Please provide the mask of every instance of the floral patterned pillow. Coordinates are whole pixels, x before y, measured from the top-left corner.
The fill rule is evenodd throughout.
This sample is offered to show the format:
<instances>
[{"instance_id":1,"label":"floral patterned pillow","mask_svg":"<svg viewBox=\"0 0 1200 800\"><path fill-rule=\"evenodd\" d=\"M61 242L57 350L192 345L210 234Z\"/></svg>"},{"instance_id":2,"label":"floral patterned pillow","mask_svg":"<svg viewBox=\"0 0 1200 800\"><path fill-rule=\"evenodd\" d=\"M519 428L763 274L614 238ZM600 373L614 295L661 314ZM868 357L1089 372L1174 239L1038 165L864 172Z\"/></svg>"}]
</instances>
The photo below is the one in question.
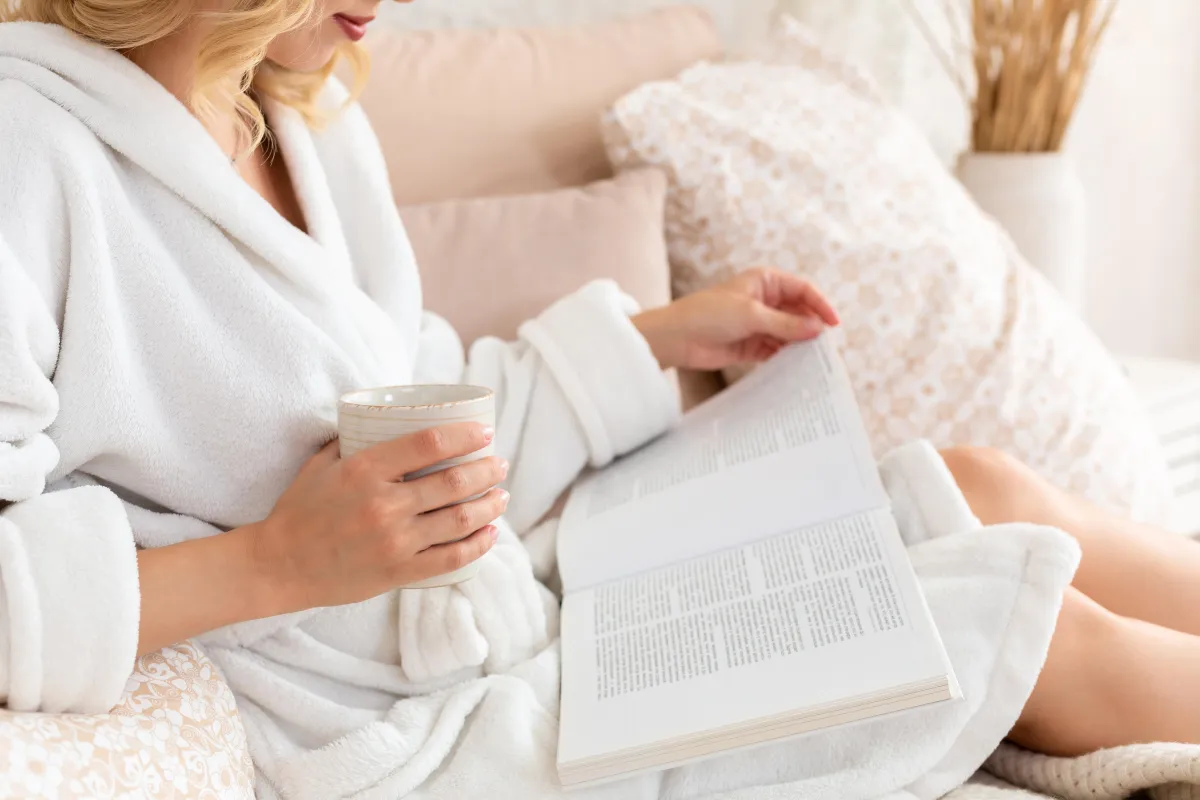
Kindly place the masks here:
<instances>
[{"instance_id":1,"label":"floral patterned pillow","mask_svg":"<svg viewBox=\"0 0 1200 800\"><path fill-rule=\"evenodd\" d=\"M1056 483L1108 507L1153 519L1165 514L1170 495L1163 455L1125 376L1098 340L1044 279L1024 262L1005 233L981 212L937 158L917 128L886 104L862 72L822 51L801 26L789 19L754 60L700 64L673 81L648 84L619 101L604 123L609 155L618 168L654 165L668 173L667 231L676 293L695 291L748 266L768 264L803 273L829 293L845 319L840 342L877 453L922 436L941 446L969 444L995 446L1016 455Z\"/></svg>"},{"instance_id":2,"label":"floral patterned pillow","mask_svg":"<svg viewBox=\"0 0 1200 800\"><path fill-rule=\"evenodd\" d=\"M252 800L254 773L232 693L214 665L194 643L186 642L139 658L121 703L107 714L45 714L0 712L0 798L58 797L85 798Z\"/></svg>"}]
</instances>

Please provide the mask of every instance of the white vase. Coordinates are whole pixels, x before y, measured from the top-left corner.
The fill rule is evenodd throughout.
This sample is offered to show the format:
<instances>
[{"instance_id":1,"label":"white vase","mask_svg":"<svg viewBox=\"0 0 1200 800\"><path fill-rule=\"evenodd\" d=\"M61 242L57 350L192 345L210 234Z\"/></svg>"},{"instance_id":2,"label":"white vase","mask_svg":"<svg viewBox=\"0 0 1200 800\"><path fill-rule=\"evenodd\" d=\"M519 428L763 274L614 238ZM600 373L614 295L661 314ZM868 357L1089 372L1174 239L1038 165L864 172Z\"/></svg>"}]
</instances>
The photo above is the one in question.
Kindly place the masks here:
<instances>
[{"instance_id":1,"label":"white vase","mask_svg":"<svg viewBox=\"0 0 1200 800\"><path fill-rule=\"evenodd\" d=\"M1031 265L1043 273L1077 311L1082 311L1086 266L1086 200L1082 184L1071 159L1063 153L965 153L959 160L957 173L960 180L982 209L997 220L1012 237L1018 249Z\"/></svg>"}]
</instances>

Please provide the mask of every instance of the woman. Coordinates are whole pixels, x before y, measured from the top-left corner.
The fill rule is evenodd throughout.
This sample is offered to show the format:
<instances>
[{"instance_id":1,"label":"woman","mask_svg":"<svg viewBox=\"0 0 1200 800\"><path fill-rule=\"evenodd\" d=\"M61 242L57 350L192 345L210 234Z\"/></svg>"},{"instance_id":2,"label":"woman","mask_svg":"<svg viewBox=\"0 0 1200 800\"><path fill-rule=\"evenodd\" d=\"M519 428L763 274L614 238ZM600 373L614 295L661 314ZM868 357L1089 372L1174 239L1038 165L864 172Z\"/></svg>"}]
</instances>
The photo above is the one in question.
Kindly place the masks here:
<instances>
[{"instance_id":1,"label":"woman","mask_svg":"<svg viewBox=\"0 0 1200 800\"><path fill-rule=\"evenodd\" d=\"M517 797L557 796L545 769L553 753L554 608L505 518L524 533L586 464L601 466L661 432L678 414L663 367L715 368L768 357L786 343L811 338L838 318L816 289L789 275L762 269L660 309L637 313L611 284L592 284L530 322L518 343L478 342L465 362L458 339L443 321L423 313L413 258L389 195L381 154L359 110L326 80L335 57L363 35L379 0L17 0L0 17L0 417L0 643L0 691L12 709L99 712L118 701L135 655L201 634L237 693L264 795L319 797L377 791L382 795L473 796L461 760L494 761ZM1051 640L1036 645L1038 662L1002 730L973 730L989 749L1008 730L1021 745L1063 755L1142 740L1200 741L1200 583L1200 547L1105 515L995 452L967 449L942 454L971 509L984 523L1033 522L1060 528L1078 539L1084 554ZM498 389L498 431L455 425L383 445L342 462L333 447L335 399L347 389L401 383L462 381ZM395 587L451 570L489 552L481 578L453 589L400 593ZM397 477L482 446L494 437L502 455L406 484ZM477 719L509 713L520 742L496 740ZM613 797L658 796L654 778L622 784ZM481 492L486 496L451 510L434 510ZM749 772L734 783L770 782Z\"/></svg>"}]
</instances>

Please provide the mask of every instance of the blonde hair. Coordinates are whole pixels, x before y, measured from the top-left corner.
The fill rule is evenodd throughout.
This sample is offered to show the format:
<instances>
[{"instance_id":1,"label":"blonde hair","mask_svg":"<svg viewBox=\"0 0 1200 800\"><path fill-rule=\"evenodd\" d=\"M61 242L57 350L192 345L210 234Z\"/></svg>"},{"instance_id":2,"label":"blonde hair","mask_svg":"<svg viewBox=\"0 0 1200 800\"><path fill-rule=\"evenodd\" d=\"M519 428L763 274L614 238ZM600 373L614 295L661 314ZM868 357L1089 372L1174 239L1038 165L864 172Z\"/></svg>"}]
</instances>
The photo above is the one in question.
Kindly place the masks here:
<instances>
[{"instance_id":1,"label":"blonde hair","mask_svg":"<svg viewBox=\"0 0 1200 800\"><path fill-rule=\"evenodd\" d=\"M304 25L313 10L314 0L233 0L228 9L218 12L196 12L193 3L176 0L0 0L0 21L31 21L57 24L113 50L126 53L177 32L201 14L212 24L200 50L189 103L193 112L201 117L233 111L240 119L250 150L259 145L267 134L266 120L253 94L271 97L298 110L313 127L325 122L335 110L320 107L319 93L341 57L349 61L354 77L351 99L361 93L369 65L365 51L354 45L341 46L332 60L317 72L301 72L285 69L266 60L267 47L276 36Z\"/></svg>"}]
</instances>

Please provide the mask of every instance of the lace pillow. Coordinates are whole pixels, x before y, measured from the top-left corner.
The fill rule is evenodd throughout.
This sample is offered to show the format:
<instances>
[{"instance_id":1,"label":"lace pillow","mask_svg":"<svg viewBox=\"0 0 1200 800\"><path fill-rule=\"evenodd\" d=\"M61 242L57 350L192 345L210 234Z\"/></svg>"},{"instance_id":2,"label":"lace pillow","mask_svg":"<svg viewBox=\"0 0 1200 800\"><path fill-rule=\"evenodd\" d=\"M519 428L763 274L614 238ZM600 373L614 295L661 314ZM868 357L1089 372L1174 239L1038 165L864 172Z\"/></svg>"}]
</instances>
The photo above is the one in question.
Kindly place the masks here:
<instances>
[{"instance_id":1,"label":"lace pillow","mask_svg":"<svg viewBox=\"0 0 1200 800\"><path fill-rule=\"evenodd\" d=\"M1086 325L1068 310L1049 284L1022 260L1006 234L981 212L936 157L917 128L883 102L868 79L855 68L823 52L799 25L789 19L754 61L697 65L673 81L648 84L619 101L604 123L607 148L617 168L654 165L668 173L667 231L676 293L695 291L750 265L768 264L803 273L828 292L844 317L840 343L877 453L922 436L941 446L972 444L998 447L1017 456L1056 483L1104 505L1145 518L1161 518L1170 500L1164 458L1125 376Z\"/></svg>"},{"instance_id":2,"label":"lace pillow","mask_svg":"<svg viewBox=\"0 0 1200 800\"><path fill-rule=\"evenodd\" d=\"M195 644L187 642L139 658L121 703L107 714L85 715L0 712L0 797L137 798L251 800L254 774L234 697L214 665Z\"/></svg>"}]
</instances>

